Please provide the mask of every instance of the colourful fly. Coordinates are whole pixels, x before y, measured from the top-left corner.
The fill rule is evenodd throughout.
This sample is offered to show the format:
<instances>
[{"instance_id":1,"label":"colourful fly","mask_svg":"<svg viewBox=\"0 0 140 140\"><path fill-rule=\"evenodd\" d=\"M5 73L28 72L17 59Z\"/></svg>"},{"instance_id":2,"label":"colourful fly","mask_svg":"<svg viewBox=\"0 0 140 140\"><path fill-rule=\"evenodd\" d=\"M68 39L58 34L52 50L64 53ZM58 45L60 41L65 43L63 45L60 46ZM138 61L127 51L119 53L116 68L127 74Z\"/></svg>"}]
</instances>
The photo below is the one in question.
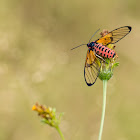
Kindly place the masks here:
<instances>
[{"instance_id":1,"label":"colourful fly","mask_svg":"<svg viewBox=\"0 0 140 140\"><path fill-rule=\"evenodd\" d=\"M89 41L89 43L87 44L82 44L74 48L72 48L72 50L83 45L87 45L88 49L86 57L85 65L84 70L84 76L86 84L89 86L93 85L96 81L99 74L101 65L98 63L101 63L100 59L101 60L105 61L104 58L114 58L116 55L115 51L105 46L109 44L114 44L123 38L128 34L129 34L132 28L129 26L124 26L119 28L118 28L108 33L104 36L100 38L95 41L91 42L90 41L95 34L98 30L96 31Z\"/></svg>"}]
</instances>

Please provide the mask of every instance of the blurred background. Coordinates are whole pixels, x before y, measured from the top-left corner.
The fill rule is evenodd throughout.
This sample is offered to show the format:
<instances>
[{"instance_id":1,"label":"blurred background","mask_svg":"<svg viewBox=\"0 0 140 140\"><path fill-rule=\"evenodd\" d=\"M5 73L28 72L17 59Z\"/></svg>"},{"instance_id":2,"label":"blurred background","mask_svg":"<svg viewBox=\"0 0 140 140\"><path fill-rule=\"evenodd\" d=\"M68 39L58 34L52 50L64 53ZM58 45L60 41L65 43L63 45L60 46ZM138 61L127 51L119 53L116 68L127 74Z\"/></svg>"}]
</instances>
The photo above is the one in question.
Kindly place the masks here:
<instances>
[{"instance_id":1,"label":"blurred background","mask_svg":"<svg viewBox=\"0 0 140 140\"><path fill-rule=\"evenodd\" d=\"M140 112L139 108L140 104L140 91L139 87L140 83L140 52L139 44L140 40L139 34L140 30L140 2L136 0L97 0L99 1L91 0L66 0L39 0L1 0L0 3L0 132L0 140L61 140L55 129L41 123L37 113L31 110L32 106L37 102L56 108L58 112L64 112L65 114L60 126L66 140L97 140L99 131L102 107L102 81L98 80L92 87L88 87L85 82L83 73L87 48L85 45L72 51L70 49L83 43L87 43L90 38L97 29L107 29L110 31L122 26L132 26L132 32L116 44L116 51L119 57L120 66L114 70L114 75L108 83L106 114L102 140L140 140ZM96 40L101 36L97 33L92 40Z\"/></svg>"}]
</instances>

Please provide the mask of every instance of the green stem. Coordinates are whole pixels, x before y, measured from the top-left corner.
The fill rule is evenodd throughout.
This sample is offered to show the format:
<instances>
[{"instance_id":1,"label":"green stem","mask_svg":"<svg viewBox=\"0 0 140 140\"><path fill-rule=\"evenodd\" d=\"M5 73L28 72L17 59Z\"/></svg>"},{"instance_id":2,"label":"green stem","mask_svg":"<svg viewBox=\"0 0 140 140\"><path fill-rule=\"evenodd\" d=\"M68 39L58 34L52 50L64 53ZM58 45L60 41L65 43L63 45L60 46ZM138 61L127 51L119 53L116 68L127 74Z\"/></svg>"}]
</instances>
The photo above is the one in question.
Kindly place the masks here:
<instances>
[{"instance_id":1,"label":"green stem","mask_svg":"<svg viewBox=\"0 0 140 140\"><path fill-rule=\"evenodd\" d=\"M63 135L58 125L57 127L55 127L59 134L62 140L65 140Z\"/></svg>"},{"instance_id":2,"label":"green stem","mask_svg":"<svg viewBox=\"0 0 140 140\"><path fill-rule=\"evenodd\" d=\"M101 140L103 129L104 121L105 115L106 101L106 96L107 84L107 80L103 80L103 100L102 113L101 121L99 135L99 139L97 140Z\"/></svg>"}]
</instances>

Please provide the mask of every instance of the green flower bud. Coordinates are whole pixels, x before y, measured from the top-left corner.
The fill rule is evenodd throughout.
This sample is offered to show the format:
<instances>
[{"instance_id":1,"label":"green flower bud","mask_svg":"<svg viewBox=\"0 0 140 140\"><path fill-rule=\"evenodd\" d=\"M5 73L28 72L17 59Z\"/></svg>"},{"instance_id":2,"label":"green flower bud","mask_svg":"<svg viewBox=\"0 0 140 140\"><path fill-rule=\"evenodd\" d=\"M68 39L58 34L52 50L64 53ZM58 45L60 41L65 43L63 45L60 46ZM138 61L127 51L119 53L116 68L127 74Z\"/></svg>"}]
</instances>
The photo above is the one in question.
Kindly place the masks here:
<instances>
[{"instance_id":1,"label":"green flower bud","mask_svg":"<svg viewBox=\"0 0 140 140\"><path fill-rule=\"evenodd\" d=\"M108 80L113 76L113 72L114 68L118 66L119 64L119 62L115 62L114 58L111 59L107 58L104 60L107 62L102 62L101 64L101 68L99 74L99 78L102 80Z\"/></svg>"}]
</instances>

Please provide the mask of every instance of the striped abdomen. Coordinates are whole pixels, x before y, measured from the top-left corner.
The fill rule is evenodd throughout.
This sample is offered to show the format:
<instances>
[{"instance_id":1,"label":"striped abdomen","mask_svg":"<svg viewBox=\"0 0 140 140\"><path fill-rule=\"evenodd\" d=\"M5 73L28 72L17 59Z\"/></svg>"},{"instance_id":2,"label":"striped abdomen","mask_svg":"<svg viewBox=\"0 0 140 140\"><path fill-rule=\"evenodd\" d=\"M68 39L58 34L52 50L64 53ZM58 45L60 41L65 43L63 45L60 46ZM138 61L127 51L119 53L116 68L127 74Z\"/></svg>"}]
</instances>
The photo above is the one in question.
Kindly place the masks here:
<instances>
[{"instance_id":1,"label":"striped abdomen","mask_svg":"<svg viewBox=\"0 0 140 140\"><path fill-rule=\"evenodd\" d=\"M114 58L115 54L116 55L114 51L107 47L103 46L100 44L94 44L94 47L95 51L97 54L107 58Z\"/></svg>"}]
</instances>

